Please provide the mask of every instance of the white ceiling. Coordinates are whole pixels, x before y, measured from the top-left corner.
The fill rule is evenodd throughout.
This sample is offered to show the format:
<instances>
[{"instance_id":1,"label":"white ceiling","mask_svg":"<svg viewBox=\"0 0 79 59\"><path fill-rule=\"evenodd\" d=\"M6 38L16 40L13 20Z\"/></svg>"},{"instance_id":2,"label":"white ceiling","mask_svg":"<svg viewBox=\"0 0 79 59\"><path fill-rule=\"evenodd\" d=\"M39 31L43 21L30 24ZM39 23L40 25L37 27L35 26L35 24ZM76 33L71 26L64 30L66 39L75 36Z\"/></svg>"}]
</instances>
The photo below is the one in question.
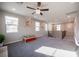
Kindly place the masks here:
<instances>
[{"instance_id":1,"label":"white ceiling","mask_svg":"<svg viewBox=\"0 0 79 59\"><path fill-rule=\"evenodd\" d=\"M64 2L42 2L42 4L41 8L49 8L49 11L44 11L43 14L45 15L42 16L38 15L34 15L30 14L34 11L25 7L28 6L30 6L36 8L37 7L36 3L37 4L36 2L25 2L21 4L22 3L10 2L0 2L0 9L6 11L18 14L26 16L33 16L38 19L42 19L47 21L51 21L49 22L53 21L53 23L56 22L64 22L69 21L66 16L66 13L72 12L78 10L77 7L78 7L78 3ZM12 7L13 8L17 9L14 11L12 11ZM62 19L63 19L63 20L62 21Z\"/></svg>"}]
</instances>

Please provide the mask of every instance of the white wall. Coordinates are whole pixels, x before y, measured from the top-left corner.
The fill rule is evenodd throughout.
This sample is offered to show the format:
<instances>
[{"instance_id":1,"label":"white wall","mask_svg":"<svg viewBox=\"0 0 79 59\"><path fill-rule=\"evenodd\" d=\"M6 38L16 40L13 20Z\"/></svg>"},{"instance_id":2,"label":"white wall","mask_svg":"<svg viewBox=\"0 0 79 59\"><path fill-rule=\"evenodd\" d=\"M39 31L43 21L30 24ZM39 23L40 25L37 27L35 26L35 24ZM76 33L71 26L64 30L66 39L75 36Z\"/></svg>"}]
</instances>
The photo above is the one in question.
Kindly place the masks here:
<instances>
[{"instance_id":1,"label":"white wall","mask_svg":"<svg viewBox=\"0 0 79 59\"><path fill-rule=\"evenodd\" d=\"M32 34L39 35L43 35L47 33L45 31L35 32L35 31L34 27L28 28L30 27L27 27L25 23L26 19L26 17L20 15L14 14L7 12L0 12L1 17L0 18L0 29L2 29L1 33L2 31L3 35L4 33L6 37L5 44L16 42L22 40L22 36L26 34ZM6 33L5 20L5 18L3 17L7 16L18 17L19 19L19 23L18 32L16 33ZM2 13L2 14L1 15L1 13ZM1 20L2 20L2 21L1 22Z\"/></svg>"},{"instance_id":2,"label":"white wall","mask_svg":"<svg viewBox=\"0 0 79 59\"><path fill-rule=\"evenodd\" d=\"M79 46L79 16L77 16L74 23L75 24L74 28L75 26L74 31L75 36L74 34L74 36L76 45Z\"/></svg>"},{"instance_id":3,"label":"white wall","mask_svg":"<svg viewBox=\"0 0 79 59\"><path fill-rule=\"evenodd\" d=\"M53 35L58 36L62 35L61 34L62 33L60 32L65 30L66 32L66 36L69 37L73 37L74 35L74 22L69 22L67 23L61 23L58 25L61 25L61 31L58 31L56 30L56 26L57 24L49 24L52 26L49 26L49 31L50 31L54 32L52 33ZM59 34L57 34L58 32ZM54 33L55 33L56 34L54 34Z\"/></svg>"},{"instance_id":4,"label":"white wall","mask_svg":"<svg viewBox=\"0 0 79 59\"><path fill-rule=\"evenodd\" d=\"M0 34L2 31L1 26L2 20L1 19L2 15L0 11Z\"/></svg>"},{"instance_id":5,"label":"white wall","mask_svg":"<svg viewBox=\"0 0 79 59\"><path fill-rule=\"evenodd\" d=\"M74 35L74 22L70 22L68 23L62 24L61 28L62 27L61 31L62 29L62 31L65 30L66 32L66 36L69 37L73 37Z\"/></svg>"}]
</instances>

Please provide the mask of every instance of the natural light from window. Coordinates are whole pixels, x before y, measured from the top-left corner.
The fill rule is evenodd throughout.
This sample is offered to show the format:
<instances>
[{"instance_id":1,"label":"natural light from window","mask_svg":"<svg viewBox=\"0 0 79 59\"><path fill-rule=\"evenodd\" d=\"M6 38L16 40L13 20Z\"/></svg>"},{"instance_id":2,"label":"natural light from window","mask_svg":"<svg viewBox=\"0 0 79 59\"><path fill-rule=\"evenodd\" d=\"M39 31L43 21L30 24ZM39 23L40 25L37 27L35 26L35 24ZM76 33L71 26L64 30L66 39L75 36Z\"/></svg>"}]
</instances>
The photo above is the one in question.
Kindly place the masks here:
<instances>
[{"instance_id":1,"label":"natural light from window","mask_svg":"<svg viewBox=\"0 0 79 59\"><path fill-rule=\"evenodd\" d=\"M48 47L44 46L41 47L34 51L42 54L44 54L49 56L53 56L53 54L55 50L55 48Z\"/></svg>"},{"instance_id":2,"label":"natural light from window","mask_svg":"<svg viewBox=\"0 0 79 59\"><path fill-rule=\"evenodd\" d=\"M47 31L48 30L47 25L46 23L45 25L45 31Z\"/></svg>"},{"instance_id":3,"label":"natural light from window","mask_svg":"<svg viewBox=\"0 0 79 59\"><path fill-rule=\"evenodd\" d=\"M75 51L72 51L60 49L51 47L43 46L39 47L39 48L35 50L35 52L46 55L50 56L61 57L77 57L77 55Z\"/></svg>"},{"instance_id":4,"label":"natural light from window","mask_svg":"<svg viewBox=\"0 0 79 59\"><path fill-rule=\"evenodd\" d=\"M49 22L48 27L49 31L52 31L52 24L50 23Z\"/></svg>"},{"instance_id":5,"label":"natural light from window","mask_svg":"<svg viewBox=\"0 0 79 59\"><path fill-rule=\"evenodd\" d=\"M35 25L35 31L40 31L40 22L37 22L36 20Z\"/></svg>"},{"instance_id":6,"label":"natural light from window","mask_svg":"<svg viewBox=\"0 0 79 59\"><path fill-rule=\"evenodd\" d=\"M56 29L57 31L61 31L61 25L59 24L60 25L56 25Z\"/></svg>"},{"instance_id":7,"label":"natural light from window","mask_svg":"<svg viewBox=\"0 0 79 59\"><path fill-rule=\"evenodd\" d=\"M13 33L18 32L18 18L6 16L5 17L6 30L7 33Z\"/></svg>"}]
</instances>

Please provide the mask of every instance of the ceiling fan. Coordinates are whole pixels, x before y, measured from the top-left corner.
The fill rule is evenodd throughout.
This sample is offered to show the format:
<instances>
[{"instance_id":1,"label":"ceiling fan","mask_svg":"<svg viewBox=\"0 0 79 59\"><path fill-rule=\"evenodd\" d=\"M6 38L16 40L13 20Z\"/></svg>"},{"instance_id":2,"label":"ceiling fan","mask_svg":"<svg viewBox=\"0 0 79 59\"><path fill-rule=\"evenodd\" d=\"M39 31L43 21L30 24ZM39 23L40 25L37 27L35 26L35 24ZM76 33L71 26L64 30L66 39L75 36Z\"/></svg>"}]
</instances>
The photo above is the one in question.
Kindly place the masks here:
<instances>
[{"instance_id":1,"label":"ceiling fan","mask_svg":"<svg viewBox=\"0 0 79 59\"><path fill-rule=\"evenodd\" d=\"M43 9L39 8L41 7L41 2L37 2L37 8L35 8L27 6L27 8L34 10L36 11L31 14L36 14L34 13L38 14L43 15L42 11L49 11L49 9L47 8Z\"/></svg>"}]
</instances>

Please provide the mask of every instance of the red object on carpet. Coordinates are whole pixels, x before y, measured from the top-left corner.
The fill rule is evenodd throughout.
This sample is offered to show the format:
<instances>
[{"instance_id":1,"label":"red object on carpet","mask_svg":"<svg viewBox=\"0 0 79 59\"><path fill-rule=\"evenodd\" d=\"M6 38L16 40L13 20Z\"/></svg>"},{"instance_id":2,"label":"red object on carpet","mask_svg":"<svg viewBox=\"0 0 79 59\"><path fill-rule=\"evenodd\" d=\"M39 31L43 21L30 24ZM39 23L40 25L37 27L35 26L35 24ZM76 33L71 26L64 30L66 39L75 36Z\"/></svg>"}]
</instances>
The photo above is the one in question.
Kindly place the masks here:
<instances>
[{"instance_id":1,"label":"red object on carpet","mask_svg":"<svg viewBox=\"0 0 79 59\"><path fill-rule=\"evenodd\" d=\"M31 37L27 38L23 38L23 41L26 42L30 42L37 39L35 38L37 37Z\"/></svg>"}]
</instances>

